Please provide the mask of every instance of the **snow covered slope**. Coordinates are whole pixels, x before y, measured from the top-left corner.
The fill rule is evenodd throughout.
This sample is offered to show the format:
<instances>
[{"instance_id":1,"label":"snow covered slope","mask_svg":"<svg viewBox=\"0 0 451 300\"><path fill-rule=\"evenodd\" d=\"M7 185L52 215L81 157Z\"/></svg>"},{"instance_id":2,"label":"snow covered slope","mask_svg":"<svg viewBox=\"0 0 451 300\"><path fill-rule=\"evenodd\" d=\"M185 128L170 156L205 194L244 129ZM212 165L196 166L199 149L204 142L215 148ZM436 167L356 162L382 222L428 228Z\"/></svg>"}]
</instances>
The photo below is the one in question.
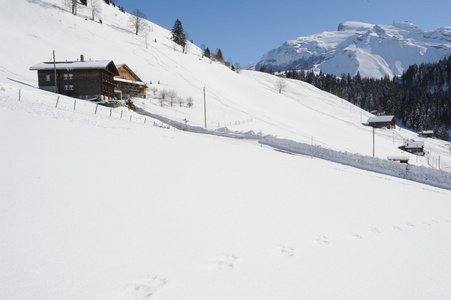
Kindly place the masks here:
<instances>
[{"instance_id":1,"label":"snow covered slope","mask_svg":"<svg viewBox=\"0 0 451 300\"><path fill-rule=\"evenodd\" d=\"M280 47L266 53L256 65L256 70L263 66L277 70L321 69L324 73L340 76L348 73L353 76L358 72L364 77L380 78L386 75L401 75L410 65L434 62L451 55L451 27L443 27L433 31L424 32L413 24L408 22L396 23L389 25L377 25L358 22L344 22L338 26L338 30L334 32L325 32L305 37L300 37L295 40L287 41Z\"/></svg>"},{"instance_id":2,"label":"snow covered slope","mask_svg":"<svg viewBox=\"0 0 451 300\"><path fill-rule=\"evenodd\" d=\"M450 295L451 191L304 155L289 155L248 139L231 139L170 129L161 120L182 123L185 118L195 131L204 126L203 87L207 98L207 128L210 132L255 137L262 136L263 141L282 140L288 145L311 144L331 152L373 156L372 129L362 124L371 115L337 98L299 81L288 81L284 92L280 95L275 86L277 78L268 74L245 71L239 74L201 57L199 49L192 44L188 54L184 54L169 41L170 32L155 24L147 39L134 35L128 27L128 15L111 6L102 5L102 24L85 20L89 9L80 9L77 17L62 9L60 0L0 1L0 21L3 29L0 34L0 120L0 299L351 299L445 299ZM116 63L125 63L153 88L176 91L181 98L193 97L194 107L162 105L150 89L147 99L134 99L137 107L149 113L145 117L121 107L112 109L84 101L57 95L37 89L37 75L27 69L38 62L51 60L52 50L56 51L58 60L74 60L82 54L88 59L112 59ZM376 130L376 156L386 161L386 155L409 155L411 164L449 171L451 166L448 144L440 140L421 138L413 131ZM423 140L431 156L419 157L402 153L397 147L410 138Z\"/></svg>"}]
</instances>

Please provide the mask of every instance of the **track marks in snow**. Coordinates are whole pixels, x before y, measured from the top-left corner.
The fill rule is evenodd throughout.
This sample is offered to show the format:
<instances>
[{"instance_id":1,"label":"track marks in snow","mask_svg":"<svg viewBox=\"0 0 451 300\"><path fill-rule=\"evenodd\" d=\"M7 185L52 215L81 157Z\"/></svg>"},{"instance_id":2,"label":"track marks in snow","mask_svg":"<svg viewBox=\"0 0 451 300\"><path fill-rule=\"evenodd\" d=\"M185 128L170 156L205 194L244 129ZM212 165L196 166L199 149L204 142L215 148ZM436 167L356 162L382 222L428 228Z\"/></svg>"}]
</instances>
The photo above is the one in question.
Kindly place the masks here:
<instances>
[{"instance_id":1,"label":"track marks in snow","mask_svg":"<svg viewBox=\"0 0 451 300\"><path fill-rule=\"evenodd\" d=\"M296 249L292 247L284 246L283 246L279 248L281 255L288 257L294 257L296 254Z\"/></svg>"},{"instance_id":2,"label":"track marks in snow","mask_svg":"<svg viewBox=\"0 0 451 300\"><path fill-rule=\"evenodd\" d=\"M223 255L219 256L216 260L216 265L218 269L223 270L232 270L236 269L238 260L238 258L236 255L226 254L228 255Z\"/></svg>"},{"instance_id":3,"label":"track marks in snow","mask_svg":"<svg viewBox=\"0 0 451 300\"><path fill-rule=\"evenodd\" d=\"M329 238L326 236L318 236L315 238L315 242L320 245L329 245L330 243Z\"/></svg>"},{"instance_id":4,"label":"track marks in snow","mask_svg":"<svg viewBox=\"0 0 451 300\"><path fill-rule=\"evenodd\" d=\"M137 282L130 284L127 290L127 294L125 299L136 300L140 300L153 299L156 293L168 283L168 279L163 277L155 276L145 276L135 281Z\"/></svg>"}]
</instances>

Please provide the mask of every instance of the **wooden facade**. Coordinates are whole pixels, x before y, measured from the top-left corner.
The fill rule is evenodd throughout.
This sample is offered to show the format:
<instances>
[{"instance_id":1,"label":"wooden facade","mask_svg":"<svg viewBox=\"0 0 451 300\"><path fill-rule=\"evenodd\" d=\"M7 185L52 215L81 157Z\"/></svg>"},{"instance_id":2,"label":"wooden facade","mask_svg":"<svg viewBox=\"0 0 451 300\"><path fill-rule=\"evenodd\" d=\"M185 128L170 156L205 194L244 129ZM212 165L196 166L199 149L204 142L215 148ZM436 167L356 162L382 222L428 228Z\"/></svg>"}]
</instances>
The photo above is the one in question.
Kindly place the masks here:
<instances>
[{"instance_id":1,"label":"wooden facade","mask_svg":"<svg viewBox=\"0 0 451 300\"><path fill-rule=\"evenodd\" d=\"M146 98L146 93L147 85L125 64L115 66L118 70L119 75L115 76L114 80L115 82L115 87L114 91L115 93L115 97L121 99L128 99L132 97L139 97Z\"/></svg>"},{"instance_id":2,"label":"wooden facade","mask_svg":"<svg viewBox=\"0 0 451 300\"><path fill-rule=\"evenodd\" d=\"M368 121L369 126L376 128L382 128L395 129L396 127L396 120L394 116L375 116L369 118Z\"/></svg>"},{"instance_id":3,"label":"wooden facade","mask_svg":"<svg viewBox=\"0 0 451 300\"><path fill-rule=\"evenodd\" d=\"M38 71L38 80L39 88L49 91L76 98L96 100L111 100L114 96L114 76L120 75L113 61L84 61L82 58L80 61L66 62L46 62L38 64L29 69ZM56 72L56 88L55 85L55 70Z\"/></svg>"}]
</instances>

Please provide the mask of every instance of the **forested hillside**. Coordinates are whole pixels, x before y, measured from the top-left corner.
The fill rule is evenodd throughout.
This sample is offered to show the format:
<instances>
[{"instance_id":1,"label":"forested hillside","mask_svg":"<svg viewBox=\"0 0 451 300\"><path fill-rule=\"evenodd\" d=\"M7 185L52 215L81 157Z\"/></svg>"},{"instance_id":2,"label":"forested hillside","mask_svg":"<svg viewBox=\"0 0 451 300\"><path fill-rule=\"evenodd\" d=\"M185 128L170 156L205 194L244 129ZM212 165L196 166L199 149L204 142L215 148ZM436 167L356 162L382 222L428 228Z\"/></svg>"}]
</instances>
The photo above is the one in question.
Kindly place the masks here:
<instances>
[{"instance_id":1,"label":"forested hillside","mask_svg":"<svg viewBox=\"0 0 451 300\"><path fill-rule=\"evenodd\" d=\"M449 129L451 122L451 56L436 63L416 65L411 66L400 76L395 76L392 80L387 76L380 79L362 78L358 72L353 78L349 74L339 77L322 73L316 74L312 71L307 72L301 71L291 71L285 72L286 77L301 80L311 84L323 90L334 94L368 111L375 111L396 116L399 121L405 126L416 131L427 130L434 130L437 137L445 140L449 140ZM260 71L269 71L264 68Z\"/></svg>"}]
</instances>

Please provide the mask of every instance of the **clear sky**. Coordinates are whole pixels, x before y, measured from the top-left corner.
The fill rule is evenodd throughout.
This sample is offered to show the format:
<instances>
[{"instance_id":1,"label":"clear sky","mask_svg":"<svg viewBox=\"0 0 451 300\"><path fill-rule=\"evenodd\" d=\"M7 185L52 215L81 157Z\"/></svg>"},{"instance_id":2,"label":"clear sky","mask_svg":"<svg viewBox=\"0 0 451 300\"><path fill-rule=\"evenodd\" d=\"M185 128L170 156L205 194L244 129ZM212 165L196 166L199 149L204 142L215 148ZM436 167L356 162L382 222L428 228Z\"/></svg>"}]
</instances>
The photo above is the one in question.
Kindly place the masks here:
<instances>
[{"instance_id":1,"label":"clear sky","mask_svg":"<svg viewBox=\"0 0 451 300\"><path fill-rule=\"evenodd\" d=\"M346 21L359 21L373 24L388 25L394 22L410 21L424 31L434 30L444 26L451 26L451 0L341 0L337 1L325 0L231 0L216 1L198 0L191 1L183 0L121 0L116 4L122 7L128 12L138 9L145 13L149 20L171 31L176 19L180 20L190 39L198 46L205 45L213 52L220 48L226 60L244 65L250 62L256 62L267 52L282 45L284 41L325 31L335 31L340 23Z\"/></svg>"}]
</instances>

